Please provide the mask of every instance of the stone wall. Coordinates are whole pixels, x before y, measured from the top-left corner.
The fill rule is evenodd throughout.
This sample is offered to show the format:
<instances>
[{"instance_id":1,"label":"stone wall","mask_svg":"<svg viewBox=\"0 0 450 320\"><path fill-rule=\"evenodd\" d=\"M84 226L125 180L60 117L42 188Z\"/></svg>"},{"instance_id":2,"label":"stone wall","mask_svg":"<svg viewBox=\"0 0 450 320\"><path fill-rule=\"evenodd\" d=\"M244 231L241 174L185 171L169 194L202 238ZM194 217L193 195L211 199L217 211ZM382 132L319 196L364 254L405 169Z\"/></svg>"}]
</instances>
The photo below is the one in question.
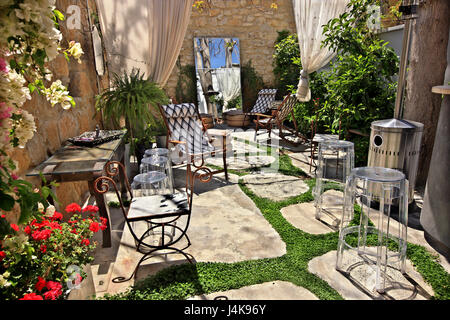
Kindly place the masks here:
<instances>
[{"instance_id":1,"label":"stone wall","mask_svg":"<svg viewBox=\"0 0 450 320\"><path fill-rule=\"evenodd\" d=\"M274 43L278 35L277 31L288 30L293 33L297 32L295 22L291 0L277 0L278 9L270 9L272 1L264 0L211 0L211 8L207 8L200 12L193 7L191 18L180 54L179 59L180 66L194 65L193 39L200 36L221 37L227 36L239 38L240 42L241 65L245 64L250 60L257 73L261 75L266 85L270 86L274 81L272 62L273 61ZM170 97L174 97L179 73L179 69L176 65L165 88Z\"/></svg>"},{"instance_id":2,"label":"stone wall","mask_svg":"<svg viewBox=\"0 0 450 320\"><path fill-rule=\"evenodd\" d=\"M68 41L73 40L80 43L84 52L80 64L72 58L68 63L62 54L48 65L54 76L53 80L60 79L68 88L76 103L75 107L69 110L63 110L59 105L51 106L44 97L35 92L32 96L32 100L26 102L24 109L32 113L35 119L37 130L34 136L23 149L15 148L10 156L19 163L19 175L37 185L41 183L39 178L25 178L26 172L38 165L49 157L69 138L90 130L94 129L99 120L95 113L95 102L94 98L98 91L91 36L89 30L87 9L85 0L58 0L56 3L57 9L66 15L66 20L59 23L63 36L63 46L68 47ZM80 182L70 183L62 183L55 191L63 209L67 203L85 201L88 190L87 182ZM66 11L70 5L76 5L80 8L81 28L69 30L66 25L67 18ZM90 0L88 6L95 11L95 3Z\"/></svg>"}]
</instances>

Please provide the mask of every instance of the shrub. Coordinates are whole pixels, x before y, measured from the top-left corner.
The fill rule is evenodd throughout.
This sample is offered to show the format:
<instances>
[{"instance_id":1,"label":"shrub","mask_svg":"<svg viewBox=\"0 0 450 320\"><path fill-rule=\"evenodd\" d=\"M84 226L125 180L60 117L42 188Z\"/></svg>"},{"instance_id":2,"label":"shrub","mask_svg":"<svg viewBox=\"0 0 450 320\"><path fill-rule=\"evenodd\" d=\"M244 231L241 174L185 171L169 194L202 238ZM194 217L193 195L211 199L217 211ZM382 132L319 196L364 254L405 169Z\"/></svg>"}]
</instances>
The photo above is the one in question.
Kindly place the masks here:
<instances>
[{"instance_id":1,"label":"shrub","mask_svg":"<svg viewBox=\"0 0 450 320\"><path fill-rule=\"evenodd\" d=\"M275 80L275 84L278 90L276 98L279 99L291 92L294 87L295 89L298 82L301 69L300 54L297 34L291 34L286 30L278 31L278 37L275 43L273 58L273 71Z\"/></svg>"},{"instance_id":2,"label":"shrub","mask_svg":"<svg viewBox=\"0 0 450 320\"><path fill-rule=\"evenodd\" d=\"M371 16L369 5L376 3L376 0L352 0L349 4L349 9L337 18L330 20L324 27L323 31L326 37L323 43L337 52L337 57L330 63L330 67L310 74L311 101L297 104L294 109L294 114L301 133L308 134L311 129L311 120L317 120L317 132L339 134L341 138L351 138L348 129L357 129L366 134L370 133L370 126L373 121L392 117L394 108L397 84L395 78L398 68L398 58L393 49L388 47L386 42L382 40L367 27L367 22ZM301 64L297 36L291 35L286 31L281 31L275 45L274 62L274 73L279 92L283 94L296 92ZM368 144L368 138L358 137L354 139L357 156L356 160L358 164L365 164L367 160Z\"/></svg>"},{"instance_id":3,"label":"shrub","mask_svg":"<svg viewBox=\"0 0 450 320\"><path fill-rule=\"evenodd\" d=\"M325 85L328 93L328 101L337 111L334 118L341 117L344 134L348 133L348 129L357 128L364 133L370 132L370 124L375 120L392 117L393 113L396 93L396 82L394 78L398 70L398 57L392 48L387 47L387 42L382 40L368 28L367 23L372 13L367 10L368 6L376 2L375 0L352 0L349 4L350 10L331 20L324 27L324 33L326 37L323 44L338 52L336 60L332 62L330 70L325 73L327 80ZM335 120L330 131L336 132L337 126Z\"/></svg>"},{"instance_id":4,"label":"shrub","mask_svg":"<svg viewBox=\"0 0 450 320\"><path fill-rule=\"evenodd\" d=\"M265 87L265 84L262 78L256 71L252 65L252 61L250 60L241 66L241 77L242 91L243 101L242 108L244 112L249 112L253 106L256 101L259 91Z\"/></svg>"}]
</instances>

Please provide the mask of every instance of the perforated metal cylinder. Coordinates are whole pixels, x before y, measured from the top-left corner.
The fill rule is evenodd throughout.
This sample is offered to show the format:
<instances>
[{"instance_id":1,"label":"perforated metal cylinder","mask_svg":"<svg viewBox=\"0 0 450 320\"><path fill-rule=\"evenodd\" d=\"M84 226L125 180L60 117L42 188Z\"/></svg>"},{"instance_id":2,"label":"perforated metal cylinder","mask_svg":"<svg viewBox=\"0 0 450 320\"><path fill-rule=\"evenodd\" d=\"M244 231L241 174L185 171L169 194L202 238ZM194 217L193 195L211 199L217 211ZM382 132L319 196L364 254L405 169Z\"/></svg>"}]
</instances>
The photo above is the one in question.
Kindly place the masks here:
<instances>
[{"instance_id":1,"label":"perforated metal cylinder","mask_svg":"<svg viewBox=\"0 0 450 320\"><path fill-rule=\"evenodd\" d=\"M371 132L369 144L368 167L384 167L398 170L404 173L409 183L409 198L411 203L413 201L414 190L417 174L419 159L423 128L422 123L407 120L393 119L373 121L371 127Z\"/></svg>"}]
</instances>

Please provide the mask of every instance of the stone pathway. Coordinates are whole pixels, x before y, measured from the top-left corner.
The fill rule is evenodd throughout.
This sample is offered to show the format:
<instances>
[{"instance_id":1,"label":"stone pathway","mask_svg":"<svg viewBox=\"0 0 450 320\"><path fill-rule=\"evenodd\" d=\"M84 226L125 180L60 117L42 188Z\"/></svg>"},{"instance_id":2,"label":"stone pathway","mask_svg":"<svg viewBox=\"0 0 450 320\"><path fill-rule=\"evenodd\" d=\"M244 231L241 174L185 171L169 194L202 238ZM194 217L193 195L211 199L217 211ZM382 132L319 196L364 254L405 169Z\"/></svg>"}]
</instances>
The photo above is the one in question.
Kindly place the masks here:
<instances>
[{"instance_id":1,"label":"stone pathway","mask_svg":"<svg viewBox=\"0 0 450 320\"><path fill-rule=\"evenodd\" d=\"M342 192L334 190L329 190L323 193L323 207L331 212L330 216L323 212L321 216L321 221L315 218L316 213L316 209L313 201L293 205L282 208L281 211L283 217L295 227L311 234L323 234L331 232L335 232L340 220L339 209L338 205L342 203L341 200L343 196Z\"/></svg>"},{"instance_id":2,"label":"stone pathway","mask_svg":"<svg viewBox=\"0 0 450 320\"><path fill-rule=\"evenodd\" d=\"M266 198L275 201L285 200L289 198L306 192L309 190L309 186L301 179L297 177L284 175L277 173L265 173L263 174L251 174L242 177L242 182L253 192L259 197Z\"/></svg>"},{"instance_id":3,"label":"stone pathway","mask_svg":"<svg viewBox=\"0 0 450 320\"><path fill-rule=\"evenodd\" d=\"M238 289L230 290L192 297L188 300L212 300L217 299L240 300L319 300L316 296L308 290L302 287L297 286L289 282L281 281L274 281L245 287Z\"/></svg>"},{"instance_id":4,"label":"stone pathway","mask_svg":"<svg viewBox=\"0 0 450 320\"><path fill-rule=\"evenodd\" d=\"M239 179L258 196L278 201L306 192L309 186L301 179L276 173L246 175L242 177L230 174L230 182L225 182L223 174L215 175L210 183L196 185L191 222L188 232L192 245L185 251L194 257L195 262L233 262L283 256L286 252L286 246L252 201L242 192L237 183ZM99 248L92 266L93 281L98 296L108 293L112 294L123 291L133 284L134 280L119 284L113 284L110 280L117 276L129 276L142 255L136 252L133 240L118 208L111 211L113 224L113 247L108 249ZM367 292L360 291L357 286L341 273L335 270L336 250L310 260L308 267L309 271L327 282L346 299L357 300L379 299L383 298L373 290L373 280L373 276L368 275L369 270L355 268L352 277L368 288ZM332 211L342 205L342 192L331 190L324 193L324 206L328 207L333 215L322 215L322 221L316 220L314 202L291 205L280 210L283 217L296 228L312 234L323 234L336 231L335 227L340 217L339 210ZM220 298L247 300L271 300L275 299L296 300L317 300L317 297L306 289L285 281L274 281L222 292L218 292L189 298L193 300L209 300ZM407 274L419 284L414 288L409 281L402 276L396 278L386 294L396 299L427 299L434 293L408 261ZM254 155L245 152L257 152L258 148L234 139L231 144L239 156L228 161L229 169L246 169L272 164L275 158L262 154ZM186 263L185 257L179 255L163 255L146 260L139 270L137 279L141 279L173 264ZM293 164L309 174L309 146L300 146L289 153ZM431 252L436 253L426 242L423 237L423 232L408 228L408 241L425 246ZM254 133L250 131L244 132L237 131L232 134L239 138L254 141ZM222 157L208 159L208 163L222 166ZM182 174L176 179L176 185L183 185L184 179ZM450 268L444 258L441 263L448 272ZM314 175L313 167L310 177Z\"/></svg>"}]
</instances>

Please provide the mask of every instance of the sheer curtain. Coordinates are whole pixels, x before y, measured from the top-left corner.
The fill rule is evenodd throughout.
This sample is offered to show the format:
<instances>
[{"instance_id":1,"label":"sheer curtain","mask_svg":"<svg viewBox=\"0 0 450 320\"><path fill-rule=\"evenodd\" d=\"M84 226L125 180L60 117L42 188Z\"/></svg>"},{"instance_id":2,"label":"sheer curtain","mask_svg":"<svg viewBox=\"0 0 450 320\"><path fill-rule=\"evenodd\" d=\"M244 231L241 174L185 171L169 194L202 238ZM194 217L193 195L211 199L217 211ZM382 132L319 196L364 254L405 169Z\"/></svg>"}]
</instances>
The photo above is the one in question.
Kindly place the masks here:
<instances>
[{"instance_id":1,"label":"sheer curtain","mask_svg":"<svg viewBox=\"0 0 450 320\"><path fill-rule=\"evenodd\" d=\"M297 97L299 101L308 101L312 98L309 86L309 74L316 71L325 65L334 57L335 53L329 50L325 47L321 47L321 43L324 38L322 31L322 26L332 19L337 17L341 14L344 13L349 0L292 0L300 50L300 54L302 67L297 93Z\"/></svg>"},{"instance_id":2,"label":"sheer curtain","mask_svg":"<svg viewBox=\"0 0 450 320\"><path fill-rule=\"evenodd\" d=\"M107 54L110 72L120 73L125 71L130 72L133 67L138 68L151 80L163 87L166 83L175 64L181 48L189 22L192 8L193 0L129 0L125 1L97 0L100 24Z\"/></svg>"}]
</instances>

